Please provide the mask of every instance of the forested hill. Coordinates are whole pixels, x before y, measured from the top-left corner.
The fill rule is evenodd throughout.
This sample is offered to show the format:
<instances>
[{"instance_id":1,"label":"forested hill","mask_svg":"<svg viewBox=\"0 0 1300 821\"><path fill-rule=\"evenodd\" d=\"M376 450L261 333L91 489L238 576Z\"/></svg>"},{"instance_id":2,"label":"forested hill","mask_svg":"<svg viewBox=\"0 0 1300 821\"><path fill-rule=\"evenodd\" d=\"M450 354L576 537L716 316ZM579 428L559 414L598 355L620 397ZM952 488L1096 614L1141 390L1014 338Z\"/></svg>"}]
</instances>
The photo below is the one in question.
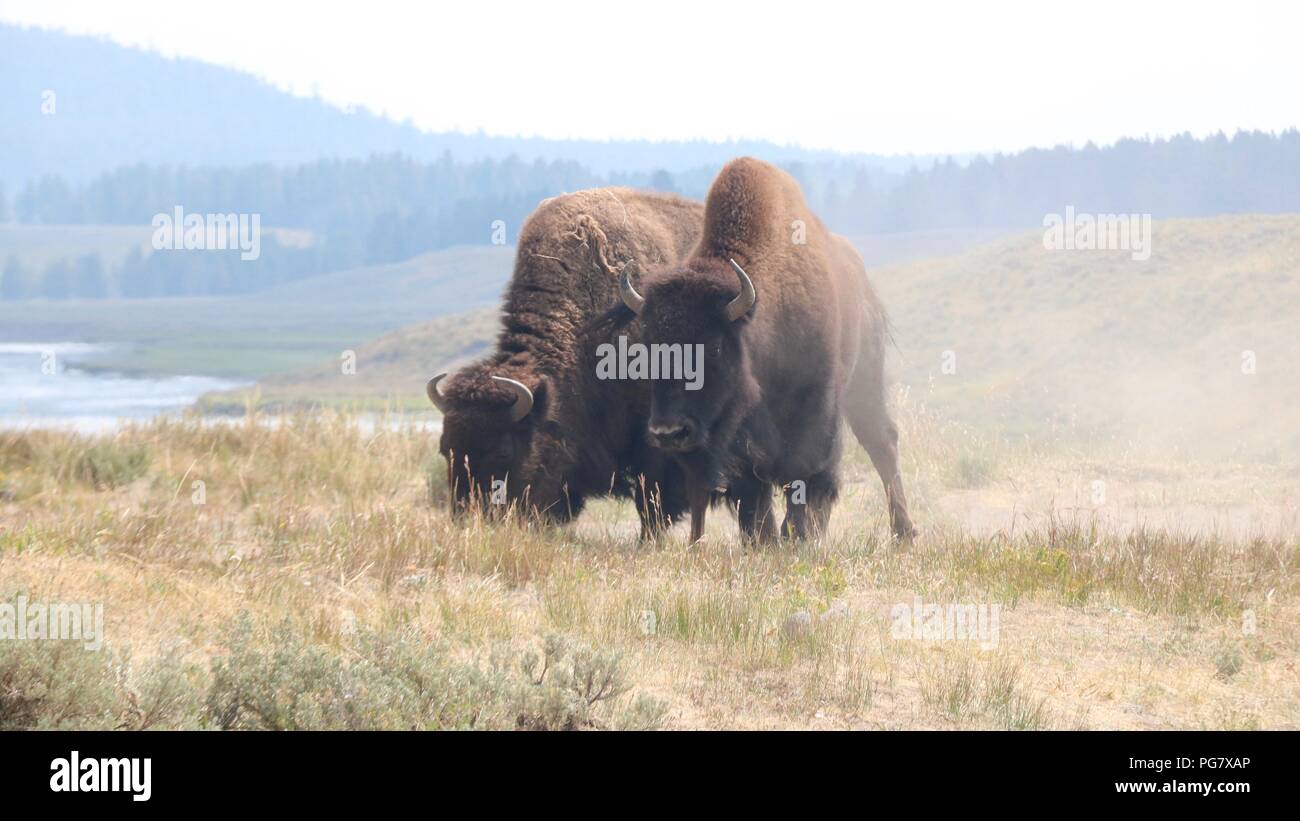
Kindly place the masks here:
<instances>
[{"instance_id":1,"label":"forested hill","mask_svg":"<svg viewBox=\"0 0 1300 821\"><path fill-rule=\"evenodd\" d=\"M866 236L938 232L1001 232L1039 227L1050 213L1150 214L1153 219L1300 212L1300 131L1122 140L1113 145L1033 149L1013 154L939 161L806 151L760 143L570 142L428 133L363 112L349 113L319 101L289 95L244 73L188 60L175 60L101 40L0 24L0 223L9 223L0 234L0 299L187 296L244 293L313 275L405 260L422 253L461 245L512 244L525 217L546 197L587 187L619 185L667 190L702 199L721 164L746 153L780 164L797 177L814 211L833 229L863 242ZM253 260L231 249L201 254L159 253L138 238L121 244L119 226L144 226L178 208L191 215L256 215L268 232Z\"/></svg>"},{"instance_id":2,"label":"forested hill","mask_svg":"<svg viewBox=\"0 0 1300 821\"><path fill-rule=\"evenodd\" d=\"M736 143L554 140L452 133L434 134L363 111L347 111L319 100L288 94L247 73L188 59L175 59L93 38L0 23L0 184L11 191L47 173L78 183L117 167L136 163L222 166L254 163L297 164L328 157L363 158L375 153L403 153L421 160L435 160L448 152L460 162L514 156L525 160L577 160L595 172L667 170L671 173L724 162L738 154L759 154L780 162L849 160L885 171L901 172L926 158L844 155L754 141Z\"/></svg>"},{"instance_id":3,"label":"forested hill","mask_svg":"<svg viewBox=\"0 0 1300 821\"><path fill-rule=\"evenodd\" d=\"M597 173L577 162L521 159L423 162L404 155L383 155L361 160L322 160L295 166L263 164L222 167L133 165L77 185L52 174L0 198L0 223L10 214L19 225L142 226L179 206L194 214L258 214L264 226L306 230L311 242L293 247L268 236L260 260L245 263L236 251L211 254L149 254L147 246L112 265L80 256L60 261L41 251L39 264L25 252L20 231L4 251L0 298L188 295L245 292L307 275L406 259L420 253L458 245L512 242L527 215L547 196L594 186L620 184L676 191L702 199L717 167L674 175L666 171ZM1300 132L1275 134L1249 132L1203 139L1125 140L1107 147L1037 149L960 164L948 161L898 177L845 161L787 163L814 209L835 230L860 239L871 235L947 231L1000 231L1041 227L1045 216L1073 210L1093 214L1150 214L1155 219L1246 213L1300 213Z\"/></svg>"}]
</instances>

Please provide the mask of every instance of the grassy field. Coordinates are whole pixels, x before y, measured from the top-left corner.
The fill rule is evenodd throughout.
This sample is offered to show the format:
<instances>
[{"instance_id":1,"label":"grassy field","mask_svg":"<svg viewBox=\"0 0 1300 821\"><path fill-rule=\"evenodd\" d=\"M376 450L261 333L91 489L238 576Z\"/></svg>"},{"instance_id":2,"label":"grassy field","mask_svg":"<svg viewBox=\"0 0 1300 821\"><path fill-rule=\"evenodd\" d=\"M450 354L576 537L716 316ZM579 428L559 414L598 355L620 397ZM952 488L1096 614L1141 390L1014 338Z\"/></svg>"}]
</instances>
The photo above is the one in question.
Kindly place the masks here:
<instances>
[{"instance_id":1,"label":"grassy field","mask_svg":"<svg viewBox=\"0 0 1300 821\"><path fill-rule=\"evenodd\" d=\"M1133 451L1078 450L1068 440L1034 445L979 436L900 395L905 476L922 536L907 547L890 542L878 483L855 445L845 472L849 483L824 541L742 550L731 519L717 512L704 542L690 548L680 527L658 545L638 544L631 505L602 501L566 530L450 520L434 435L409 428L365 427L333 412L213 426L198 420L160 421L94 440L56 432L0 433L0 601L103 602L108 644L99 653L58 641L0 641L0 727L458 728L1300 728L1300 539L1297 534L1300 469L1275 465L1152 461ZM899 607L971 607L990 617L976 637L905 635Z\"/></svg>"},{"instance_id":2,"label":"grassy field","mask_svg":"<svg viewBox=\"0 0 1300 821\"><path fill-rule=\"evenodd\" d=\"M906 248L871 274L893 315L895 395L909 499L923 535L910 546L890 542L879 483L855 443L847 459L845 489L826 538L814 543L744 550L729 516L715 512L703 544L688 547L681 527L657 545L640 544L630 504L599 501L568 529L449 519L443 475L422 384L430 374L480 354L496 332L495 301L509 268L510 249L458 249L364 272L345 272L238 299L0 305L4 336L117 342L109 367L260 377L256 390L207 398L207 410L251 406L291 412L216 423L196 417L126 428L106 439L49 431L0 434L0 601L103 602L109 645L96 653L65 642L0 641L0 727L953 728L1300 728L1300 424L1292 310L1299 301L1300 217L1279 216L1156 222L1151 260L1139 263L1123 252L1047 253L1037 232L968 247L980 237L946 238L949 256L916 261ZM932 609L977 618L976 636L925 621ZM404 411L380 423L344 409ZM356 351L355 374L340 366L343 350Z\"/></svg>"}]
</instances>

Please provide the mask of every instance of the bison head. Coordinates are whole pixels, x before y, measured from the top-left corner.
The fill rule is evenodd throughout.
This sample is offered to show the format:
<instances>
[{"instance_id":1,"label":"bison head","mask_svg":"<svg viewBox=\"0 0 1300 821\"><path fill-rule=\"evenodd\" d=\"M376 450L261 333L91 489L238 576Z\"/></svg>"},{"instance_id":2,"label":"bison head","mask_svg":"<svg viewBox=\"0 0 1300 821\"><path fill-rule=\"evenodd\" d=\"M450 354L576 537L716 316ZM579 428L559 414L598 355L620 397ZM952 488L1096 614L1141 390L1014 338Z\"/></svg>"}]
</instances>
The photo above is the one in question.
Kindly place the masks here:
<instances>
[{"instance_id":1,"label":"bison head","mask_svg":"<svg viewBox=\"0 0 1300 821\"><path fill-rule=\"evenodd\" d=\"M518 379L491 372L486 366L474 366L452 377L446 387L439 387L447 374L436 375L427 385L428 397L444 416L439 449L446 461L454 515L474 509L488 515L498 515L513 508L556 521L568 519L572 513L561 478L538 455L548 434L546 379L533 379L531 387L522 373Z\"/></svg>"},{"instance_id":2,"label":"bison head","mask_svg":"<svg viewBox=\"0 0 1300 821\"><path fill-rule=\"evenodd\" d=\"M753 283L740 265L697 259L690 266L662 273L644 281L645 296L637 292L625 274L621 287L625 310L640 317L642 340L652 351L672 350L656 346L679 346L684 355L696 356L699 375L693 385L678 374L661 375L653 382L648 434L653 446L687 457L688 462L728 447L741 421L757 401L759 390L750 369L745 333L758 299ZM714 457L703 460L716 466Z\"/></svg>"}]
</instances>

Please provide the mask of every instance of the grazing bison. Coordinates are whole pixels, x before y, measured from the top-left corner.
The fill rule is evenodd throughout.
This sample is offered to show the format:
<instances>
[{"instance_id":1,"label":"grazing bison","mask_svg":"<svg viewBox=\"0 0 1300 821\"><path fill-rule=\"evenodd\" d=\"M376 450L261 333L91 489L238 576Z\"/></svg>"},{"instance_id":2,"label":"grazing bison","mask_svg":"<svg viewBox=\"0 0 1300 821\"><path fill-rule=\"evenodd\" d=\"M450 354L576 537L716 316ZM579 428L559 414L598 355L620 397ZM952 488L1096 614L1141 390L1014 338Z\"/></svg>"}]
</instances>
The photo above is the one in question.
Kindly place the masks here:
<instances>
[{"instance_id":1,"label":"grazing bison","mask_svg":"<svg viewBox=\"0 0 1300 821\"><path fill-rule=\"evenodd\" d=\"M594 320L619 298L620 275L682 261L701 235L703 206L678 197L608 187L567 194L544 201L522 226L514 272L505 295L496 352L445 379L446 373L433 378L426 387L430 399L444 414L440 450L446 459L455 513L475 504L486 511L499 510L492 502L506 502L556 522L574 517L592 494L632 495L636 500L645 536L686 508L681 481L668 481L664 471L678 472L670 460L647 445L643 435L650 401L649 384L597 379Z\"/></svg>"},{"instance_id":2,"label":"grazing bison","mask_svg":"<svg viewBox=\"0 0 1300 821\"><path fill-rule=\"evenodd\" d=\"M885 320L882 306L868 282L861 258L846 240L827 231L806 204L796 180L774 166L745 157L723 167L706 200L704 234L689 260L647 276L640 292L629 277L621 284L623 303L606 316L614 327L639 314L642 337L647 344L702 346L703 380L696 391L675 379L654 381L647 434L655 446L675 456L686 472L693 540L701 536L705 511L714 489L725 488L727 499L737 507L742 535L762 541L776 537L772 516L772 486L785 488L788 508L781 532L800 538L823 531L836 496L844 417L884 481L892 530L900 538L913 534L898 466L897 430L886 411L883 375Z\"/></svg>"}]
</instances>

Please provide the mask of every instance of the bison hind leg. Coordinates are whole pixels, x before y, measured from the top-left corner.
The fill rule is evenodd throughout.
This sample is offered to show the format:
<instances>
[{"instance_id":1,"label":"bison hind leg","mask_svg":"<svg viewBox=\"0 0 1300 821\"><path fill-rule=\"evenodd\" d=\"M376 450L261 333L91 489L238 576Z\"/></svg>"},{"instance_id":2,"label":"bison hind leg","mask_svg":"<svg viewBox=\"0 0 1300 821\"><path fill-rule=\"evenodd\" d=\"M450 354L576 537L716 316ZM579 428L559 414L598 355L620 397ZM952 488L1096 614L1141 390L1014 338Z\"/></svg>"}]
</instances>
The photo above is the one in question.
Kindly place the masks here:
<instances>
[{"instance_id":1,"label":"bison hind leg","mask_svg":"<svg viewBox=\"0 0 1300 821\"><path fill-rule=\"evenodd\" d=\"M846 414L850 426L855 436L867 452L882 482L886 495L891 529L896 539L909 540L917 534L910 517L899 464L898 429L888 414L881 385L878 377L852 387Z\"/></svg>"}]
</instances>

